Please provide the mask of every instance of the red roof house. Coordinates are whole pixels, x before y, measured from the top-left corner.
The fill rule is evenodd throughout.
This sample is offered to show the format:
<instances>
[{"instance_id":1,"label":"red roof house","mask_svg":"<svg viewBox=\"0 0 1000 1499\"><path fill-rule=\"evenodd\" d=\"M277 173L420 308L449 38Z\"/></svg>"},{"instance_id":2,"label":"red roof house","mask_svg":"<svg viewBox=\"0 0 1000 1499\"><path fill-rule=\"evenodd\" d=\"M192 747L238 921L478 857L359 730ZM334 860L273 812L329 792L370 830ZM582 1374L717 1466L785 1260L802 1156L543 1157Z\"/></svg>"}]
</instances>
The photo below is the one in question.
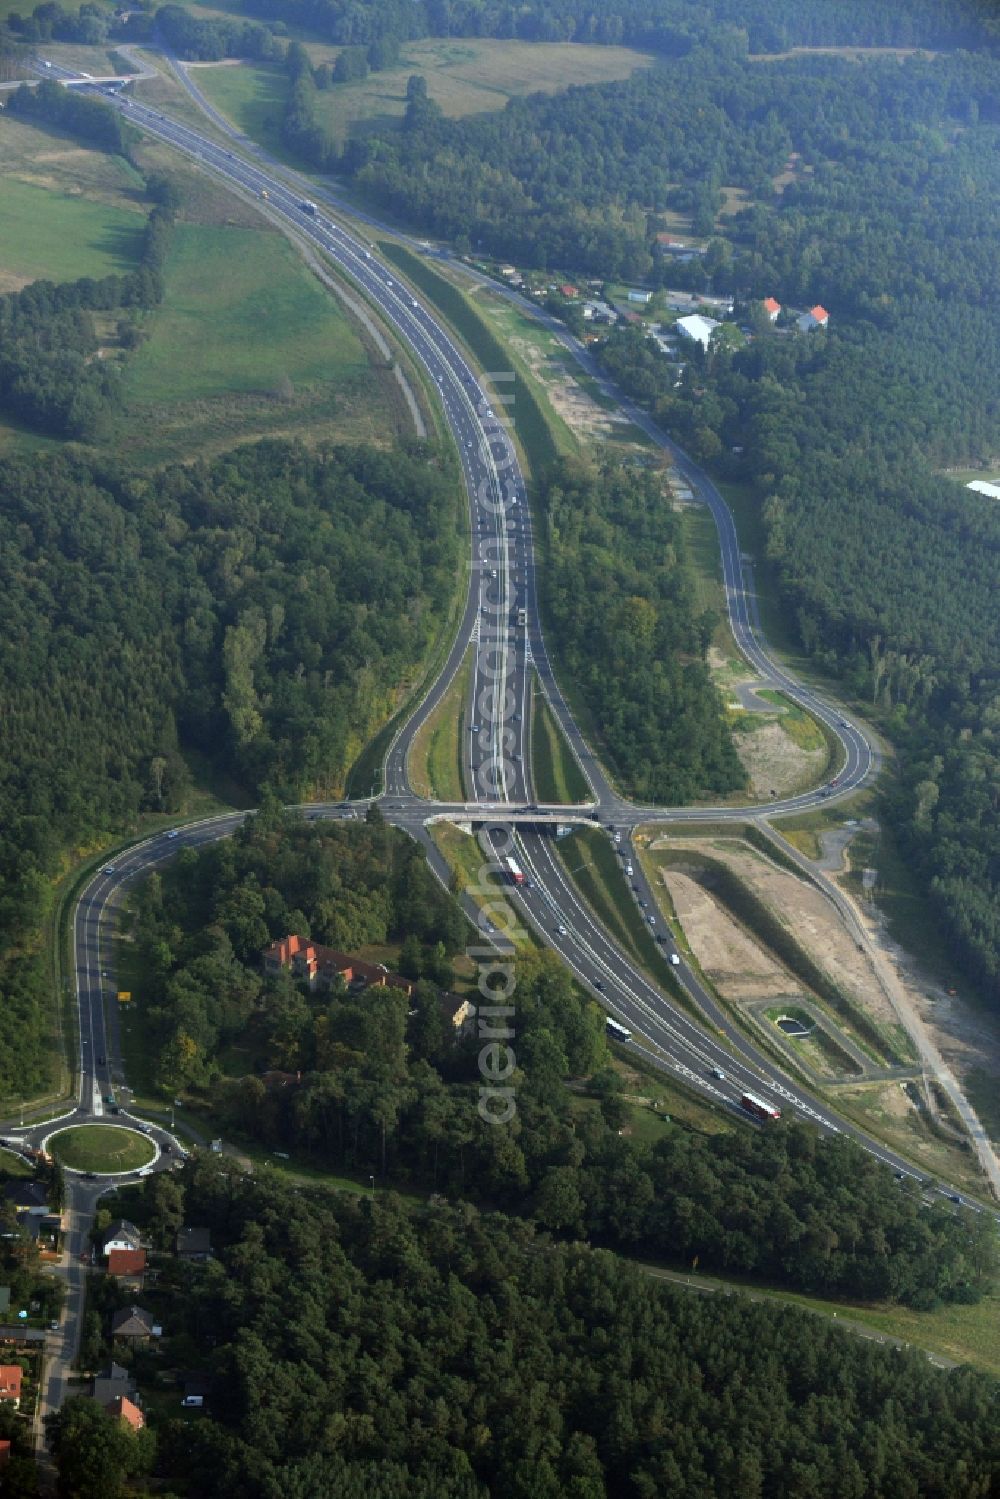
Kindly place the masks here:
<instances>
[{"instance_id":1,"label":"red roof house","mask_svg":"<svg viewBox=\"0 0 1000 1499\"><path fill-rule=\"evenodd\" d=\"M124 1421L135 1431L142 1430L145 1424L143 1413L130 1399L124 1396L118 1396L103 1407L108 1413Z\"/></svg>"},{"instance_id":2,"label":"red roof house","mask_svg":"<svg viewBox=\"0 0 1000 1499\"><path fill-rule=\"evenodd\" d=\"M816 323L821 326L825 326L829 318L829 313L819 303L809 310L809 314Z\"/></svg>"},{"instance_id":3,"label":"red roof house","mask_svg":"<svg viewBox=\"0 0 1000 1499\"><path fill-rule=\"evenodd\" d=\"M570 284L564 284L559 287L560 293L565 297L571 298L578 296L578 289L574 286Z\"/></svg>"},{"instance_id":4,"label":"red roof house","mask_svg":"<svg viewBox=\"0 0 1000 1499\"><path fill-rule=\"evenodd\" d=\"M108 1253L107 1262L107 1269L109 1274L124 1278L142 1278L146 1267L146 1251L142 1249L113 1249Z\"/></svg>"},{"instance_id":5,"label":"red roof house","mask_svg":"<svg viewBox=\"0 0 1000 1499\"><path fill-rule=\"evenodd\" d=\"M0 1403L17 1407L21 1396L22 1370L19 1365L0 1365Z\"/></svg>"},{"instance_id":6,"label":"red roof house","mask_svg":"<svg viewBox=\"0 0 1000 1499\"><path fill-rule=\"evenodd\" d=\"M775 321L781 311L781 305L775 298L768 296L763 302L763 307L771 322Z\"/></svg>"}]
</instances>

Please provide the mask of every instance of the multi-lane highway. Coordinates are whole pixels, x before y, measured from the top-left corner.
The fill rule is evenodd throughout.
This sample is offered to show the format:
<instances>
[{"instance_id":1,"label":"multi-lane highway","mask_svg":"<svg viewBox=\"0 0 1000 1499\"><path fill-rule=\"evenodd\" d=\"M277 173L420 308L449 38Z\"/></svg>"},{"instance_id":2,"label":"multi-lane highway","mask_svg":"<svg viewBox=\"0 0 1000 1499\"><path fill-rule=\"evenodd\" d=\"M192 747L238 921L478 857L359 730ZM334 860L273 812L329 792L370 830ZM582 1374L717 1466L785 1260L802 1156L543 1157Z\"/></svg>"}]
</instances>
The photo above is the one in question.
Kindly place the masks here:
<instances>
[{"instance_id":1,"label":"multi-lane highway","mask_svg":"<svg viewBox=\"0 0 1000 1499\"><path fill-rule=\"evenodd\" d=\"M461 623L445 667L421 703L397 732L385 759L383 815L420 838L437 873L448 875L427 831L428 821L442 817L494 826L497 840L519 825L517 849L528 879L513 898L546 942L555 948L600 1002L653 1045L657 1065L732 1106L745 1089L760 1090L827 1131L850 1132L901 1174L916 1175L912 1168L795 1086L736 1029L682 960L670 971L707 1022L701 1025L612 941L571 884L541 825L583 816L615 825L627 843L635 826L648 821L744 819L760 807L641 808L626 802L610 784L574 721L551 668L539 622L530 512L518 457L502 412L503 382L477 376L449 331L378 255L373 244L309 199L254 147L252 159L225 146L111 88L108 103L127 114L134 125L168 143L232 188L257 197L263 210L320 249L370 302L433 381L458 452L469 500L470 573ZM106 1028L113 980L102 920L125 889L179 850L232 834L242 814L213 819L147 840L118 857L90 880L76 909L75 934L80 1030L80 1116L101 1113L104 1097L123 1081L117 1037ZM871 777L876 760L865 735L845 714L802 687L769 657L756 623L732 517L713 484L676 448L676 466L712 513L718 527L730 624L737 644L761 675L822 720L843 748L836 795L848 794ZM429 804L412 794L406 764L415 733L436 708L470 646L475 651L470 704L473 725L464 752L469 801L460 805ZM529 690L532 665L567 738L583 764L595 796L584 809L538 808L532 803ZM833 791L829 786L767 807L770 813L813 805ZM311 816L357 815L343 805L312 808ZM630 408L631 417L669 447L645 414ZM657 907L639 872L635 879L652 914Z\"/></svg>"}]
</instances>

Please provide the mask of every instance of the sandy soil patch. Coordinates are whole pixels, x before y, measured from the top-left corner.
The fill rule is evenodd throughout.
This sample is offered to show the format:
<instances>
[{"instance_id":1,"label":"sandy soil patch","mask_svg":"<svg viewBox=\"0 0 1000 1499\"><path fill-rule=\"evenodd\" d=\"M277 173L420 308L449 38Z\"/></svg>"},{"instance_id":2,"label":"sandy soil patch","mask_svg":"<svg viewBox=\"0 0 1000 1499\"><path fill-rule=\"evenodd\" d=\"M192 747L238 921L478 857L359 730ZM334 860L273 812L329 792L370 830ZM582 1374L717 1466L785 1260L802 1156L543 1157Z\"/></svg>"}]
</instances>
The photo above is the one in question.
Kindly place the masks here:
<instances>
[{"instance_id":1,"label":"sandy soil patch","mask_svg":"<svg viewBox=\"0 0 1000 1499\"><path fill-rule=\"evenodd\" d=\"M752 722L736 720L734 743L741 762L747 772L753 795L769 798L772 791L781 798L813 786L821 778L827 761L826 748L808 751L795 744L776 719L769 721L755 717Z\"/></svg>"},{"instance_id":2,"label":"sandy soil patch","mask_svg":"<svg viewBox=\"0 0 1000 1499\"><path fill-rule=\"evenodd\" d=\"M680 845L666 837L654 841L652 848L677 847L693 851L698 850L728 867L746 883L834 983L883 1025L892 1026L896 1018L871 963L844 926L835 908L819 891L790 873L744 850L736 842L730 847L688 838Z\"/></svg>"},{"instance_id":3,"label":"sandy soil patch","mask_svg":"<svg viewBox=\"0 0 1000 1499\"><path fill-rule=\"evenodd\" d=\"M512 337L509 341L512 348L543 386L555 411L577 435L590 439L609 435L615 428L628 425L627 419L619 412L605 410L581 387L563 362L551 358L535 341L526 338Z\"/></svg>"},{"instance_id":4,"label":"sandy soil patch","mask_svg":"<svg viewBox=\"0 0 1000 1499\"><path fill-rule=\"evenodd\" d=\"M660 870L686 938L701 967L725 999L742 1002L787 997L802 993L801 987L791 975L731 917L695 879L677 870Z\"/></svg>"}]
</instances>

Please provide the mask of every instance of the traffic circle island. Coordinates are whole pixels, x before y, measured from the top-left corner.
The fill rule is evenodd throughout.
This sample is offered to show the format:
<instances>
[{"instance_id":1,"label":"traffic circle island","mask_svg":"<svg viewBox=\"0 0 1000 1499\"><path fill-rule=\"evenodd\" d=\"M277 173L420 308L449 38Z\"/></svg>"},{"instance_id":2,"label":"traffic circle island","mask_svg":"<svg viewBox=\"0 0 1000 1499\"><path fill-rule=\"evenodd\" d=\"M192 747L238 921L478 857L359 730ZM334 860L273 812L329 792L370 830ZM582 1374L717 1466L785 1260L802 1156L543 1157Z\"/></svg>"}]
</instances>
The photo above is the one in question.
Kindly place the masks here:
<instances>
[{"instance_id":1,"label":"traffic circle island","mask_svg":"<svg viewBox=\"0 0 1000 1499\"><path fill-rule=\"evenodd\" d=\"M139 1170L153 1162L159 1152L154 1142L135 1129L124 1125L98 1124L70 1125L47 1138L43 1146L65 1169L79 1173L92 1173L98 1175L119 1175Z\"/></svg>"}]
</instances>

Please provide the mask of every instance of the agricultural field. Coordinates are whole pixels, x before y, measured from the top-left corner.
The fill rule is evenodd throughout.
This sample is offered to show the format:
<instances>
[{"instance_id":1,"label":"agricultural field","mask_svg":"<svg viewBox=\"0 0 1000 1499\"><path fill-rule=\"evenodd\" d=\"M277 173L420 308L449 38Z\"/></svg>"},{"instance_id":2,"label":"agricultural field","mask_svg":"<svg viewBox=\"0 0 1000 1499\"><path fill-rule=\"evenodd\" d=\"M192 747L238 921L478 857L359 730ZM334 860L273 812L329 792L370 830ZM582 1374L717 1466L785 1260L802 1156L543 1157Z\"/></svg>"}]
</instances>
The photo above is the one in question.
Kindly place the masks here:
<instances>
[{"instance_id":1,"label":"agricultural field","mask_svg":"<svg viewBox=\"0 0 1000 1499\"><path fill-rule=\"evenodd\" d=\"M145 320L149 339L129 362L125 377L128 417L120 448L143 462L220 449L232 441L266 435L332 436L381 441L398 425L386 372L373 370L359 336L332 296L324 291L282 236L242 228L180 223L166 266L164 302Z\"/></svg>"},{"instance_id":2,"label":"agricultural field","mask_svg":"<svg viewBox=\"0 0 1000 1499\"><path fill-rule=\"evenodd\" d=\"M82 147L68 137L24 123L0 112L0 157L4 165L3 211L0 215L0 293L12 291L40 278L60 281L86 276L99 277L135 269L148 208L140 175L122 159Z\"/></svg>"}]
</instances>

